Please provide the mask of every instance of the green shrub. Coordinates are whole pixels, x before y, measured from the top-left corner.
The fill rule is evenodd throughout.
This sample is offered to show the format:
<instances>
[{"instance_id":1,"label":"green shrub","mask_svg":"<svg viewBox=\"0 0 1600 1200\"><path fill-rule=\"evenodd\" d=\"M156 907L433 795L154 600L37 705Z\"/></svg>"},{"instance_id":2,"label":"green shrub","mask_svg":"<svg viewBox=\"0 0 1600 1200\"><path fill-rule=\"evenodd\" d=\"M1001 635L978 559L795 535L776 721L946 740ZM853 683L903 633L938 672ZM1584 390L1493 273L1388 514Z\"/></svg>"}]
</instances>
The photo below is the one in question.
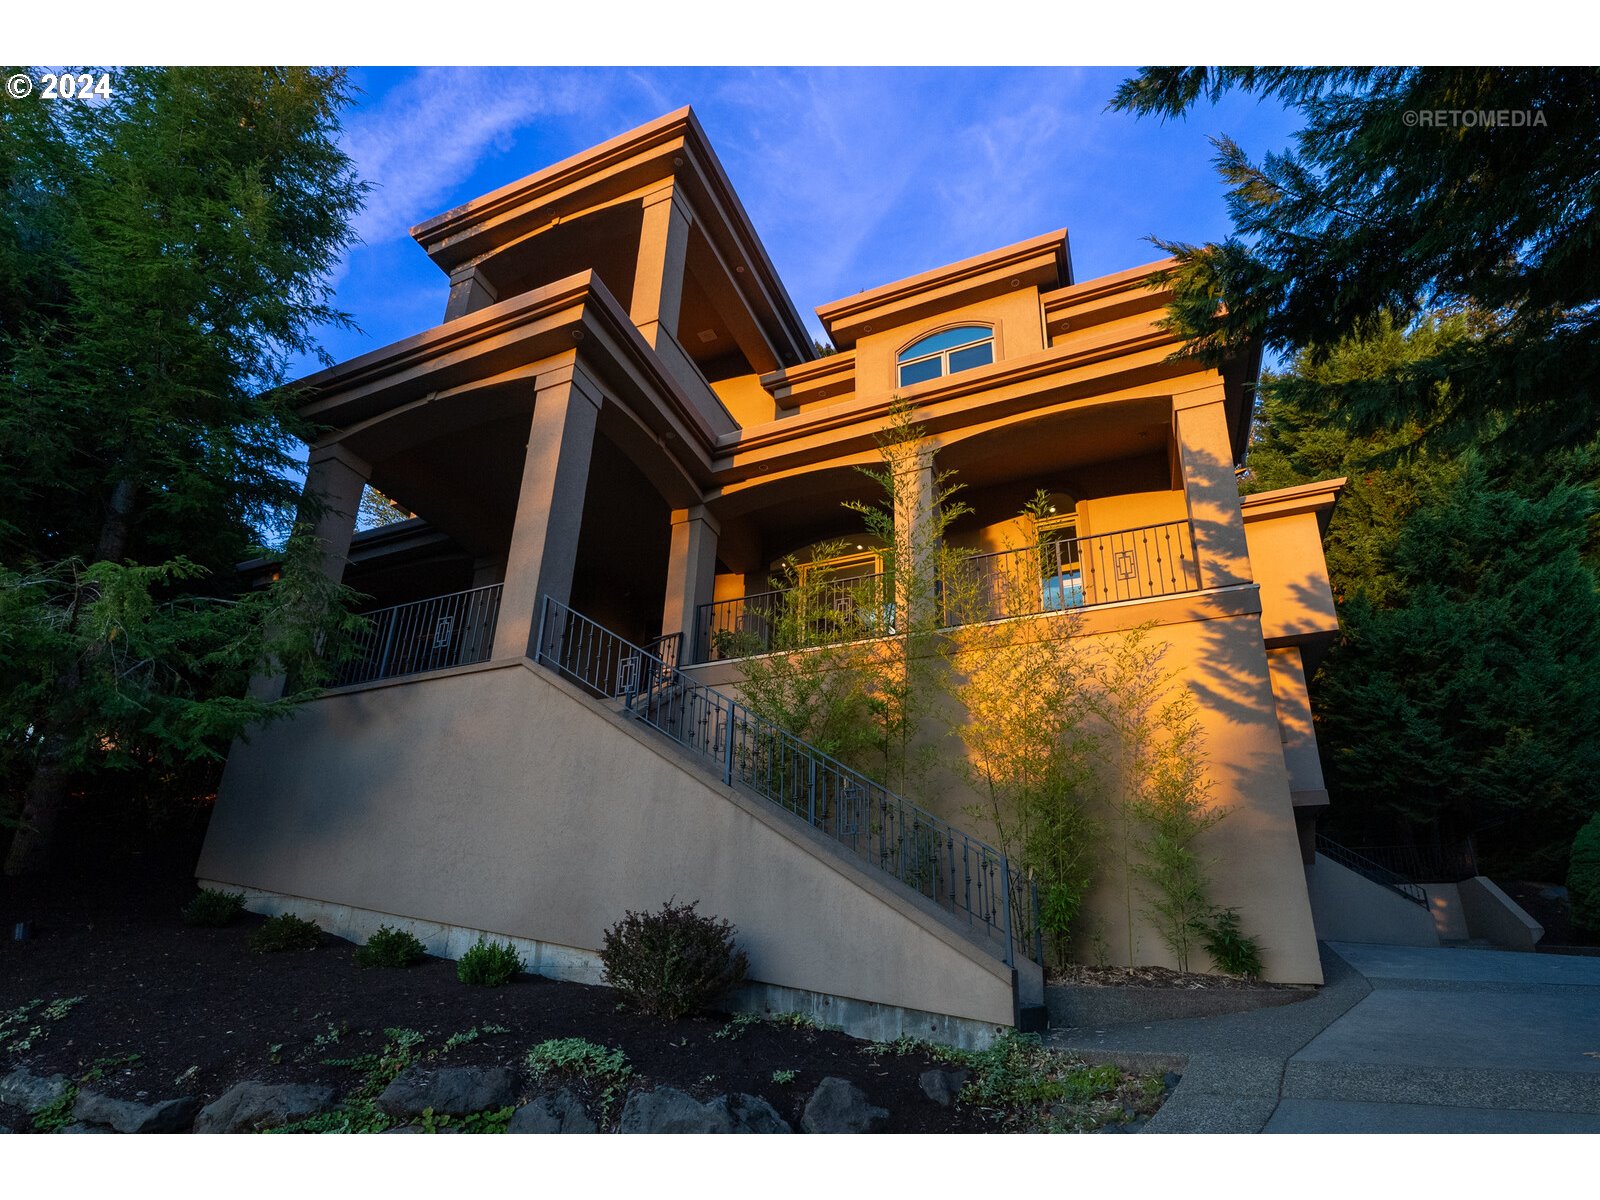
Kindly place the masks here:
<instances>
[{"instance_id":1,"label":"green shrub","mask_svg":"<svg viewBox=\"0 0 1600 1200\"><path fill-rule=\"evenodd\" d=\"M1226 974L1258 979L1262 972L1260 946L1256 939L1243 933L1236 908L1214 910L1209 923L1203 929L1202 942L1218 970Z\"/></svg>"},{"instance_id":2,"label":"green shrub","mask_svg":"<svg viewBox=\"0 0 1600 1200\"><path fill-rule=\"evenodd\" d=\"M425 946L413 934L385 925L380 927L354 955L354 962L361 967L377 967L402 968L414 965L425 956Z\"/></svg>"},{"instance_id":3,"label":"green shrub","mask_svg":"<svg viewBox=\"0 0 1600 1200\"><path fill-rule=\"evenodd\" d=\"M489 942L482 937L458 960L457 977L464 984L483 986L503 986L526 968L511 943Z\"/></svg>"},{"instance_id":4,"label":"green shrub","mask_svg":"<svg viewBox=\"0 0 1600 1200\"><path fill-rule=\"evenodd\" d=\"M734 944L735 929L728 921L699 915L694 902L677 906L669 899L657 913L627 912L619 923L605 932L601 955L607 981L642 1012L674 1020L697 1011L744 980L748 969L747 957Z\"/></svg>"},{"instance_id":5,"label":"green shrub","mask_svg":"<svg viewBox=\"0 0 1600 1200\"><path fill-rule=\"evenodd\" d=\"M1591 934L1600 935L1600 813L1597 813L1580 829L1572 844L1567 885L1570 898L1572 923L1575 928Z\"/></svg>"},{"instance_id":6,"label":"green shrub","mask_svg":"<svg viewBox=\"0 0 1600 1200\"><path fill-rule=\"evenodd\" d=\"M181 911L182 920L188 925L202 927L223 927L231 923L244 911L245 895L241 892L230 893L211 889L202 889Z\"/></svg>"},{"instance_id":7,"label":"green shrub","mask_svg":"<svg viewBox=\"0 0 1600 1200\"><path fill-rule=\"evenodd\" d=\"M290 913L283 913L268 920L250 937L250 947L259 952L278 952L303 949L314 949L322 945L322 930L313 922L302 919Z\"/></svg>"},{"instance_id":8,"label":"green shrub","mask_svg":"<svg viewBox=\"0 0 1600 1200\"><path fill-rule=\"evenodd\" d=\"M588 1080L619 1080L631 1075L632 1071L621 1048L609 1049L581 1038L565 1038L545 1041L532 1048L526 1057L526 1066L535 1079L542 1081L553 1073L564 1073Z\"/></svg>"}]
</instances>

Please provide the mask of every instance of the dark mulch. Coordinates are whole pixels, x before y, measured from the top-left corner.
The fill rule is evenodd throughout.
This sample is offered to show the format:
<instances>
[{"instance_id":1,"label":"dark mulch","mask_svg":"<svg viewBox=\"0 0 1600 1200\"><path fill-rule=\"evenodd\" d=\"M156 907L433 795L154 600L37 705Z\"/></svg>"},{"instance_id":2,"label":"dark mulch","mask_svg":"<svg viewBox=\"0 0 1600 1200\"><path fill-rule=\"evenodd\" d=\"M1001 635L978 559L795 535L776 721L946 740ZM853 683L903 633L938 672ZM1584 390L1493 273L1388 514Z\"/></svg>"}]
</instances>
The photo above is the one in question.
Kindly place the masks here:
<instances>
[{"instance_id":1,"label":"dark mulch","mask_svg":"<svg viewBox=\"0 0 1600 1200\"><path fill-rule=\"evenodd\" d=\"M1303 985L1274 983L1234 976L1183 972L1167 968L1151 966L1123 967L1103 967L1071 964L1062 969L1052 971L1049 983L1078 986L1133 987L1149 987L1200 990L1235 989L1270 989L1303 990Z\"/></svg>"},{"instance_id":2,"label":"dark mulch","mask_svg":"<svg viewBox=\"0 0 1600 1200\"><path fill-rule=\"evenodd\" d=\"M833 1032L750 1024L735 1038L718 1039L727 1017L661 1021L621 1010L614 990L525 976L502 988L467 987L456 980L454 962L432 959L405 970L361 969L352 964L353 945L330 937L321 949L260 955L247 948L247 937L263 919L248 915L226 929L191 929L174 920L56 911L41 921L34 940L0 945L0 1016L33 999L84 998L34 1049L16 1056L0 1048L0 1074L22 1063L38 1074L81 1075L99 1060L137 1053L139 1061L96 1085L115 1094L155 1100L190 1093L210 1101L241 1079L326 1082L342 1090L356 1082L354 1071L322 1063L379 1049L388 1026L418 1030L436 1051L448 1037L488 1023L509 1029L437 1056L435 1065L521 1065L529 1047L549 1038L579 1037L625 1050L637 1088L669 1083L704 1099L736 1090L762 1096L797 1126L805 1100L823 1076L838 1075L861 1085L873 1102L890 1110L895 1132L977 1131L986 1127L976 1113L943 1109L920 1093L918 1074L935 1064L922 1054L872 1056L864 1042ZM26 1128L21 1113L0 1113L0 1124ZM784 1069L796 1072L791 1084L774 1084L771 1075Z\"/></svg>"}]
</instances>

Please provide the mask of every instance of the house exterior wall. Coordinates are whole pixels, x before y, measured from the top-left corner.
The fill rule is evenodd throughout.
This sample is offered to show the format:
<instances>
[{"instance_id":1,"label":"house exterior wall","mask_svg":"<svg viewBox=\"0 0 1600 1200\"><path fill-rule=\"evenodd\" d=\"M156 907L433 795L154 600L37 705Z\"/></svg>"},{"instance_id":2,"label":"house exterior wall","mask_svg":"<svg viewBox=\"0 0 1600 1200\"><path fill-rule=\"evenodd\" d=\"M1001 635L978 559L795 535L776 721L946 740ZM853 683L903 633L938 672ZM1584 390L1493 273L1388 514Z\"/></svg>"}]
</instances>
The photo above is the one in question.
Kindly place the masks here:
<instances>
[{"instance_id":1,"label":"house exterior wall","mask_svg":"<svg viewBox=\"0 0 1600 1200\"><path fill-rule=\"evenodd\" d=\"M1042 616L1025 621L1035 637L1075 636L1090 661L1133 628L1155 621L1151 637L1167 644L1164 666L1174 671L1173 687L1188 689L1197 697L1215 803L1229 814L1203 836L1202 854L1208 859L1213 903L1240 909L1243 927L1262 942L1265 978L1282 983L1321 983L1322 976L1300 857L1289 781L1253 587L1230 592L1110 605L1073 615ZM915 800L941 817L988 839L996 838L992 822L983 815L984 802L961 767L952 732L965 718L955 700L942 694L922 726L923 745L938 748L935 768L923 779ZM1097 933L1113 963L1128 963L1129 920L1118 862L1114 814L1103 798L1096 806L1102 828L1103 865L1085 905L1079 958L1090 962L1096 957L1090 936ZM1176 966L1136 899L1132 923L1134 963ZM743 678L742 664L737 660L692 668L698 680L723 692L739 693ZM959 678L970 662L972 633L949 630L951 671ZM1190 967L1204 965L1203 952ZM1103 775L1102 789L1115 784Z\"/></svg>"},{"instance_id":2,"label":"house exterior wall","mask_svg":"<svg viewBox=\"0 0 1600 1200\"><path fill-rule=\"evenodd\" d=\"M669 896L697 900L702 911L733 920L756 981L1009 1027L1014 1020L1011 972L989 951L973 947L869 872L817 848L804 824L712 784L667 748L650 742L523 659L324 696L235 747L197 873L206 880L595 952L623 911L654 909Z\"/></svg>"}]
</instances>

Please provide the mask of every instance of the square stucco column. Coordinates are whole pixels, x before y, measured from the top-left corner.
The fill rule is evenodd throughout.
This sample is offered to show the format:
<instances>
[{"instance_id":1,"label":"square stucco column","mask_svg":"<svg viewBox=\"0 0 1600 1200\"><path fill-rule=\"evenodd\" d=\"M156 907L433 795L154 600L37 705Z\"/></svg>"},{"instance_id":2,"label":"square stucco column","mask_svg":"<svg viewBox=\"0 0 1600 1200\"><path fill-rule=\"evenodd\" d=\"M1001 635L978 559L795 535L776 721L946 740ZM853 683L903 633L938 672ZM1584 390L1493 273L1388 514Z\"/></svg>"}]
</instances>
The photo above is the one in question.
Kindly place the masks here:
<instances>
[{"instance_id":1,"label":"square stucco column","mask_svg":"<svg viewBox=\"0 0 1600 1200\"><path fill-rule=\"evenodd\" d=\"M1224 402L1223 387L1218 386L1174 396L1174 430L1189 517L1193 525L1201 587L1208 588L1253 581Z\"/></svg>"},{"instance_id":2,"label":"square stucco column","mask_svg":"<svg viewBox=\"0 0 1600 1200\"><path fill-rule=\"evenodd\" d=\"M342 581L357 520L362 493L372 471L369 464L339 444L314 447L308 457L307 471L299 514L300 518L312 521L312 532L322 548L321 570L334 582ZM281 696L286 682L282 675L261 673L252 677L247 693L253 698L271 700Z\"/></svg>"},{"instance_id":3,"label":"square stucco column","mask_svg":"<svg viewBox=\"0 0 1600 1200\"><path fill-rule=\"evenodd\" d=\"M703 505L672 512L671 538L662 622L662 634L682 632L681 661L697 661L697 611L700 605L710 603L713 598L716 559L720 526Z\"/></svg>"},{"instance_id":4,"label":"square stucco column","mask_svg":"<svg viewBox=\"0 0 1600 1200\"><path fill-rule=\"evenodd\" d=\"M451 273L449 291L443 321L449 322L489 306L498 300L497 292L477 267L468 266Z\"/></svg>"},{"instance_id":5,"label":"square stucco column","mask_svg":"<svg viewBox=\"0 0 1600 1200\"><path fill-rule=\"evenodd\" d=\"M534 626L544 594L565 605L570 598L601 392L577 365L539 376L515 520L507 559L493 654L495 658L528 656L537 632Z\"/></svg>"},{"instance_id":6,"label":"square stucco column","mask_svg":"<svg viewBox=\"0 0 1600 1200\"><path fill-rule=\"evenodd\" d=\"M934 604L933 574L937 550L934 517L935 470L932 449L921 446L904 450L892 465L895 482L895 602L900 615L897 622L903 629L927 615L916 611L917 606Z\"/></svg>"},{"instance_id":7,"label":"square stucco column","mask_svg":"<svg viewBox=\"0 0 1600 1200\"><path fill-rule=\"evenodd\" d=\"M644 196L641 232L629 317L675 378L693 393L707 386L677 339L692 217L676 184L670 184Z\"/></svg>"}]
</instances>

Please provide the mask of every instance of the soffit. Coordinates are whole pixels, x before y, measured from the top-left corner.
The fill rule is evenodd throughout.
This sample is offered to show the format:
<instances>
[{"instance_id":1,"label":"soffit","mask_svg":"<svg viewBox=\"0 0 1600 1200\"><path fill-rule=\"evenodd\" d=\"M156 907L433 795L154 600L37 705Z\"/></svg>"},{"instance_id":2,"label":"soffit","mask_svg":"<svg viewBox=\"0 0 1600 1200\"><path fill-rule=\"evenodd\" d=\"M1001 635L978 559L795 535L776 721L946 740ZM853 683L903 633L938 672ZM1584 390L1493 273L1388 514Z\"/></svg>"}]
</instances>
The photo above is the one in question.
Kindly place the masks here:
<instances>
[{"instance_id":1,"label":"soffit","mask_svg":"<svg viewBox=\"0 0 1600 1200\"><path fill-rule=\"evenodd\" d=\"M536 232L570 218L642 196L668 184L681 189L681 197L732 274L732 282L786 362L800 362L813 356L809 334L695 115L687 106L415 226L410 234L446 274L486 260Z\"/></svg>"}]
</instances>

